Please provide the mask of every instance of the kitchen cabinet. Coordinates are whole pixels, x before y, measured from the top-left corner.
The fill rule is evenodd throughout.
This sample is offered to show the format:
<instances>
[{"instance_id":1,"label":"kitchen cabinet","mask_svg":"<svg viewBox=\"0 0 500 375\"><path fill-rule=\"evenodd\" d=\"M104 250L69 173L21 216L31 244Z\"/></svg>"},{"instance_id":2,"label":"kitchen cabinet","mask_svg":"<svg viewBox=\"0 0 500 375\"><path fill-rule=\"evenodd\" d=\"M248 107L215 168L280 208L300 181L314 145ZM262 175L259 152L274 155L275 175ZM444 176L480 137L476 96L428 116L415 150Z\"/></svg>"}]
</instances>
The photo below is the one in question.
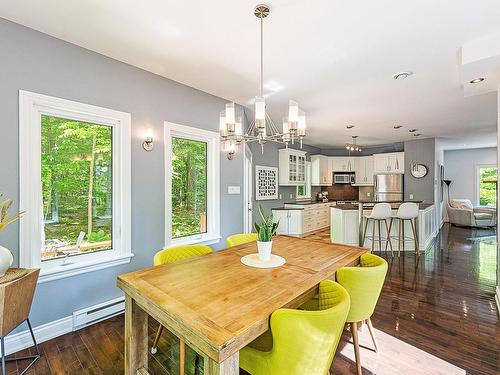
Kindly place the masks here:
<instances>
[{"instance_id":1,"label":"kitchen cabinet","mask_svg":"<svg viewBox=\"0 0 500 375\"><path fill-rule=\"evenodd\" d=\"M332 172L329 157L321 155L311 155L311 183L313 186L317 186L332 185L333 181L332 180Z\"/></svg>"},{"instance_id":2,"label":"kitchen cabinet","mask_svg":"<svg viewBox=\"0 0 500 375\"><path fill-rule=\"evenodd\" d=\"M369 186L373 185L374 165L374 156L365 156L363 157L358 157L355 163L355 185L365 185Z\"/></svg>"},{"instance_id":3,"label":"kitchen cabinet","mask_svg":"<svg viewBox=\"0 0 500 375\"><path fill-rule=\"evenodd\" d=\"M374 174L383 173L399 173L404 174L404 152L398 152L394 153L376 154L374 156Z\"/></svg>"},{"instance_id":4,"label":"kitchen cabinet","mask_svg":"<svg viewBox=\"0 0 500 375\"><path fill-rule=\"evenodd\" d=\"M330 163L332 172L354 172L355 166L356 157L330 157Z\"/></svg>"},{"instance_id":5,"label":"kitchen cabinet","mask_svg":"<svg viewBox=\"0 0 500 375\"><path fill-rule=\"evenodd\" d=\"M329 227L330 223L330 207L335 205L335 203L319 203L303 205L304 204L285 204L285 209L272 210L273 216L276 220L280 220L277 233L295 236L302 236Z\"/></svg>"},{"instance_id":6,"label":"kitchen cabinet","mask_svg":"<svg viewBox=\"0 0 500 375\"><path fill-rule=\"evenodd\" d=\"M278 150L279 154L279 185L284 186L295 186L304 184L306 179L306 152L287 148Z\"/></svg>"},{"instance_id":7,"label":"kitchen cabinet","mask_svg":"<svg viewBox=\"0 0 500 375\"><path fill-rule=\"evenodd\" d=\"M279 226L278 224L277 234L291 235L298 236L302 235L303 231L303 224L302 226L303 219L302 210L298 209L280 209L278 210L272 210L274 220L276 223L279 219Z\"/></svg>"}]
</instances>

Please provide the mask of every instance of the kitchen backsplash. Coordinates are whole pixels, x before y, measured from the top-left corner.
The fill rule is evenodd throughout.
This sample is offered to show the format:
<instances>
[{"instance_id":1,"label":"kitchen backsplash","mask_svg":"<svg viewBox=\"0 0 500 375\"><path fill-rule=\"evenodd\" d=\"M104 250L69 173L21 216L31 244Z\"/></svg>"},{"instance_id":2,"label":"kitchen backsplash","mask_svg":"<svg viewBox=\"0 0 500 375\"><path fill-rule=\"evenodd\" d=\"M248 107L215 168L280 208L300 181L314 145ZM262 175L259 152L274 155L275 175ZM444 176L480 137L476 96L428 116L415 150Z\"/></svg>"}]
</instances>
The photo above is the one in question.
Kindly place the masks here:
<instances>
[{"instance_id":1,"label":"kitchen backsplash","mask_svg":"<svg viewBox=\"0 0 500 375\"><path fill-rule=\"evenodd\" d=\"M359 200L359 188L355 186L348 184L334 184L331 186L322 187L322 191L328 191L328 196L330 200Z\"/></svg>"}]
</instances>

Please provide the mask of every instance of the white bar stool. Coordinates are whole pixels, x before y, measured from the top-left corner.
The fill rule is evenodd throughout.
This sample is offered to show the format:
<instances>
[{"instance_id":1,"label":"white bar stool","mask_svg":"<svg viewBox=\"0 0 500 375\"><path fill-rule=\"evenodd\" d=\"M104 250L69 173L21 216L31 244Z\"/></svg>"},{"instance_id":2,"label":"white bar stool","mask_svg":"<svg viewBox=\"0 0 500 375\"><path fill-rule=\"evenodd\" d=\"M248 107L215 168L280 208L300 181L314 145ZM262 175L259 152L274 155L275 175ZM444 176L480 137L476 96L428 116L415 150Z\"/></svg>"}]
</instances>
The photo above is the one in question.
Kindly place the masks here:
<instances>
[{"instance_id":1,"label":"white bar stool","mask_svg":"<svg viewBox=\"0 0 500 375\"><path fill-rule=\"evenodd\" d=\"M393 218L399 221L398 230L398 257L400 257L401 244L404 250L406 237L405 236L404 228L406 220L410 222L412 230L415 252L418 256L419 252L418 234L417 234L415 221L417 218L419 213L419 209L418 204L411 202L406 202L401 204L397 212L396 217ZM391 220L390 229L392 226L392 219Z\"/></svg>"},{"instance_id":2,"label":"white bar stool","mask_svg":"<svg viewBox=\"0 0 500 375\"><path fill-rule=\"evenodd\" d=\"M366 221L362 240L363 247L365 242L366 234L370 219L373 221L372 232L372 252L374 249L376 229L376 224L378 224L378 234L379 250L382 251L382 245L381 222L384 221L387 232L387 236L385 241L388 242L391 250L391 254L393 253L393 249L390 237L390 229L388 225L387 220L392 218L392 209L390 203L378 203L374 205L370 215L365 216Z\"/></svg>"}]
</instances>

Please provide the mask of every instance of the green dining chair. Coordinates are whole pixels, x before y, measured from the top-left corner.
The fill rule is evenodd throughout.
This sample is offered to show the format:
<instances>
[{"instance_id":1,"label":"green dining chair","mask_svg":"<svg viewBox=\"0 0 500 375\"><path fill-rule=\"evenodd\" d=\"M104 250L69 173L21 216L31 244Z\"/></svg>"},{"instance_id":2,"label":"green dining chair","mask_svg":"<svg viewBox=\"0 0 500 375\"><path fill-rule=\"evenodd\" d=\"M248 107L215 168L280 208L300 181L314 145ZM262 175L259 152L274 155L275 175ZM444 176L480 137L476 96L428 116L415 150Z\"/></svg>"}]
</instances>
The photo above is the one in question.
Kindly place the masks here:
<instances>
[{"instance_id":1,"label":"green dining chair","mask_svg":"<svg viewBox=\"0 0 500 375\"><path fill-rule=\"evenodd\" d=\"M187 246L180 246L161 250L154 255L153 264L156 266L172 263L186 259L204 255L212 253L212 249L208 246L202 245L189 245ZM185 357L185 344L183 340L180 340L179 351L179 362L180 374L184 375ZM164 328L160 323L151 351L153 355L157 353L157 346Z\"/></svg>"},{"instance_id":2,"label":"green dining chair","mask_svg":"<svg viewBox=\"0 0 500 375\"><path fill-rule=\"evenodd\" d=\"M329 280L321 281L319 288L318 309L309 311L303 310L281 309L277 310L271 315L270 330L251 343L240 351L240 367L252 375L324 375L328 373L332 361L345 324L350 305L350 299L346 290L336 282Z\"/></svg>"},{"instance_id":3,"label":"green dining chair","mask_svg":"<svg viewBox=\"0 0 500 375\"><path fill-rule=\"evenodd\" d=\"M226 240L226 244L228 248L232 247L251 242L257 241L258 237L256 233L244 233L242 234L236 234L229 236Z\"/></svg>"},{"instance_id":4,"label":"green dining chair","mask_svg":"<svg viewBox=\"0 0 500 375\"><path fill-rule=\"evenodd\" d=\"M376 352L378 348L371 319L383 286L388 267L387 262L381 257L371 254L363 254L360 258L360 267L344 267L339 269L336 274L337 281L346 289L350 296L351 304L347 319L347 323L349 323L353 340L357 371L357 375L361 375L361 366L358 333L358 324L366 321Z\"/></svg>"}]
</instances>

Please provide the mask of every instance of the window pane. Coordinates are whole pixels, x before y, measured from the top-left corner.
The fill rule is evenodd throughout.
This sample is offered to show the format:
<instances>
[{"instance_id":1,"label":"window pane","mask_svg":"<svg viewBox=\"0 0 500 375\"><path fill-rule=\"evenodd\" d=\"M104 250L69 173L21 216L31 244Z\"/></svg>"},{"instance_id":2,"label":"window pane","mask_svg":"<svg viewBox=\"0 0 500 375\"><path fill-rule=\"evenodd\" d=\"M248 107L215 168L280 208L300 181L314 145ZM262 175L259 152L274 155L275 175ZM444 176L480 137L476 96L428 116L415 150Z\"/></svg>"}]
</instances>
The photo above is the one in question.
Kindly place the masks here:
<instances>
[{"instance_id":1,"label":"window pane","mask_svg":"<svg viewBox=\"0 0 500 375\"><path fill-rule=\"evenodd\" d=\"M497 194L496 190L497 188L497 167L485 167L480 169L480 200L479 204L481 205L496 206L496 202Z\"/></svg>"},{"instance_id":2,"label":"window pane","mask_svg":"<svg viewBox=\"0 0 500 375\"><path fill-rule=\"evenodd\" d=\"M207 232L207 220L206 216L207 206L207 143L201 141L172 137L172 237L174 238Z\"/></svg>"},{"instance_id":3,"label":"window pane","mask_svg":"<svg viewBox=\"0 0 500 375\"><path fill-rule=\"evenodd\" d=\"M43 115L41 115L41 144L42 152L41 161L44 227L44 240L41 257L42 261L58 258L112 249L112 127Z\"/></svg>"},{"instance_id":4,"label":"window pane","mask_svg":"<svg viewBox=\"0 0 500 375\"><path fill-rule=\"evenodd\" d=\"M306 195L305 186L306 185L299 185L297 188L297 195L298 197L302 197Z\"/></svg>"}]
</instances>

